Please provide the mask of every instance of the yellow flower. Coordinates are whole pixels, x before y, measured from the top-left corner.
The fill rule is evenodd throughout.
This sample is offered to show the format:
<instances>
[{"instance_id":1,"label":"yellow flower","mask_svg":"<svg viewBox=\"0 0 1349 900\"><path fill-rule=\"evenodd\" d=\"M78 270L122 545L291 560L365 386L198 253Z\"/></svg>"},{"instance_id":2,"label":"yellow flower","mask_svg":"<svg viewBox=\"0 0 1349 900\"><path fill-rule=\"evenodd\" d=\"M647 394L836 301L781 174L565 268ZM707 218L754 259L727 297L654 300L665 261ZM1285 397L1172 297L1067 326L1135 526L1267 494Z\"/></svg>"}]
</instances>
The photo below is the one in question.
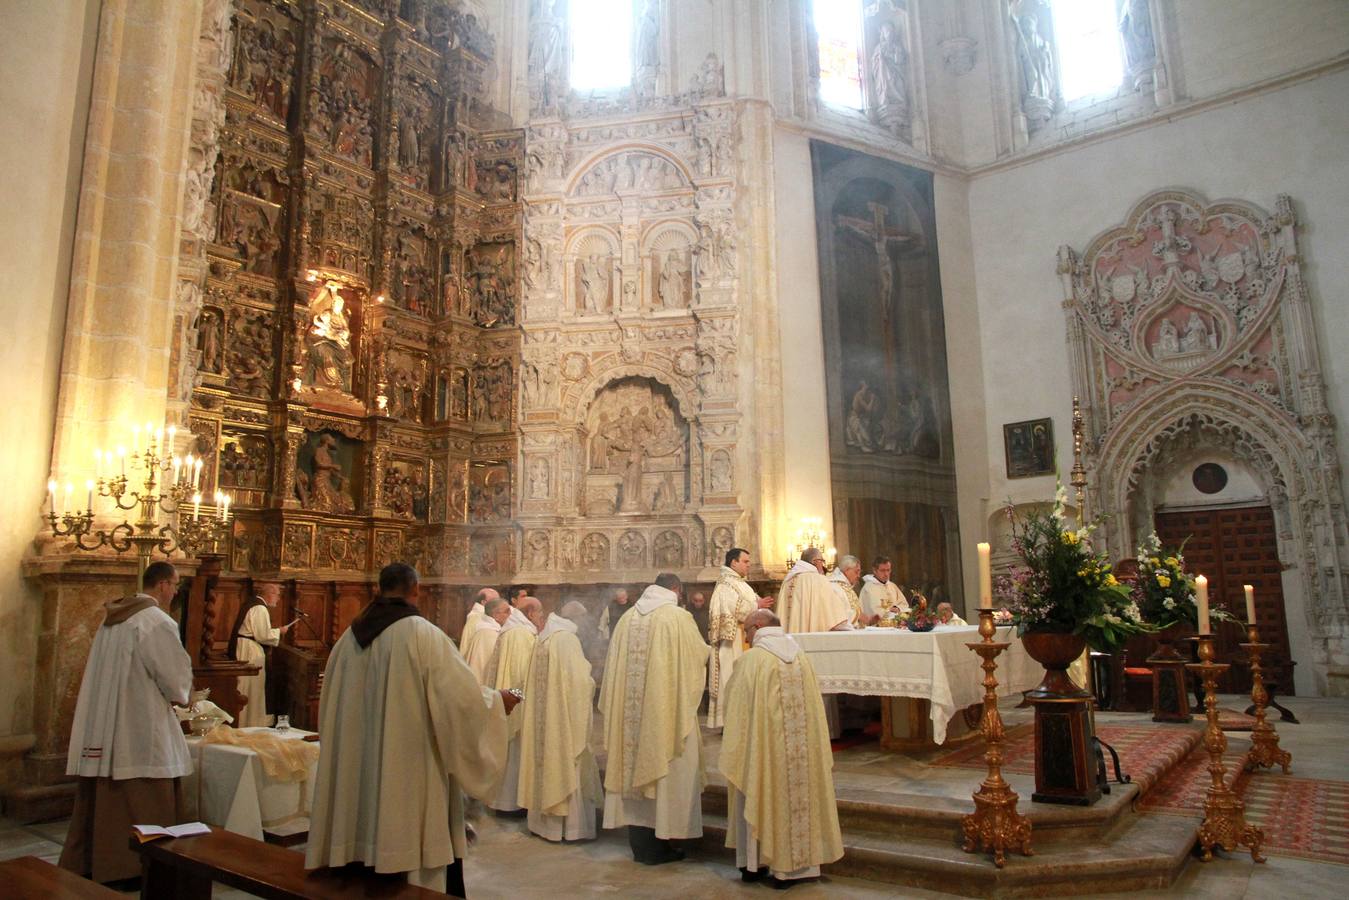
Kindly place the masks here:
<instances>
[{"instance_id":1,"label":"yellow flower","mask_svg":"<svg viewBox=\"0 0 1349 900\"><path fill-rule=\"evenodd\" d=\"M1159 567L1161 564L1159 558L1155 557L1151 557L1149 561L1150 561L1151 566L1155 567Z\"/></svg>"},{"instance_id":2,"label":"yellow flower","mask_svg":"<svg viewBox=\"0 0 1349 900\"><path fill-rule=\"evenodd\" d=\"M1063 541L1065 544L1074 545L1078 543L1078 535L1074 532L1069 532L1065 531L1063 534Z\"/></svg>"},{"instance_id":3,"label":"yellow flower","mask_svg":"<svg viewBox=\"0 0 1349 900\"><path fill-rule=\"evenodd\" d=\"M1178 568L1179 564L1178 560L1174 557L1167 557L1165 561L1167 566L1174 568Z\"/></svg>"},{"instance_id":4,"label":"yellow flower","mask_svg":"<svg viewBox=\"0 0 1349 900\"><path fill-rule=\"evenodd\" d=\"M1113 574L1108 574L1106 578L1106 584L1109 586L1115 586L1119 584L1116 578Z\"/></svg>"},{"instance_id":5,"label":"yellow flower","mask_svg":"<svg viewBox=\"0 0 1349 900\"><path fill-rule=\"evenodd\" d=\"M1165 588L1171 586L1171 578L1165 574L1157 573L1156 580L1160 587Z\"/></svg>"}]
</instances>

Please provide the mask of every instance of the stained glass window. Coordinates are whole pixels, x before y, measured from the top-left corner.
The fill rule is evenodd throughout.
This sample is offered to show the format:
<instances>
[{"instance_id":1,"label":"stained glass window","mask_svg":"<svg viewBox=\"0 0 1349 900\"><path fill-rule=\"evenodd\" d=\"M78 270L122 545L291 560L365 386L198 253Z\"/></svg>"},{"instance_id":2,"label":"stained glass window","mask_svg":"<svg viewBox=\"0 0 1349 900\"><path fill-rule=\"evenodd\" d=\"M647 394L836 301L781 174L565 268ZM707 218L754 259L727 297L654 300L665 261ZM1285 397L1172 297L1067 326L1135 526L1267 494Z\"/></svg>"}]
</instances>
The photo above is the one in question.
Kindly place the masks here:
<instances>
[{"instance_id":1,"label":"stained glass window","mask_svg":"<svg viewBox=\"0 0 1349 900\"><path fill-rule=\"evenodd\" d=\"M1052 0L1053 24L1060 65L1060 87L1064 102L1113 91L1121 85L1124 75L1121 41L1118 29L1116 0Z\"/></svg>"},{"instance_id":2,"label":"stained glass window","mask_svg":"<svg viewBox=\"0 0 1349 900\"><path fill-rule=\"evenodd\" d=\"M568 5L571 52L570 86L577 91L608 90L629 86L632 79L632 58L633 0L571 0Z\"/></svg>"},{"instance_id":3,"label":"stained glass window","mask_svg":"<svg viewBox=\"0 0 1349 900\"><path fill-rule=\"evenodd\" d=\"M863 37L862 18L862 5L860 0L813 0L813 16L818 40L820 79L819 98L826 103L853 109L862 109L864 105L860 63Z\"/></svg>"}]
</instances>

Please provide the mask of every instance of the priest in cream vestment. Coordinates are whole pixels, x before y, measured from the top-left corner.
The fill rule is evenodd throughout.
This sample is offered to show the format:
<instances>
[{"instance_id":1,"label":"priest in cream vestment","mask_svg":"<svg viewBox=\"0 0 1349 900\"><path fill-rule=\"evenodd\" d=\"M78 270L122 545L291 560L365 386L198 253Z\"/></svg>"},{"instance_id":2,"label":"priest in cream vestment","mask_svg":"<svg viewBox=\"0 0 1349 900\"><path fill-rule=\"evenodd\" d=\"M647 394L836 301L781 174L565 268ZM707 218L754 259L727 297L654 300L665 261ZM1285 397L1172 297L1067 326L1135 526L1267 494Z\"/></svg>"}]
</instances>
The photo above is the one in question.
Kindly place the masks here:
<instances>
[{"instance_id":1,"label":"priest in cream vestment","mask_svg":"<svg viewBox=\"0 0 1349 900\"><path fill-rule=\"evenodd\" d=\"M872 573L863 577L864 583L859 595L866 624L873 624L874 620L883 612L896 607L902 612L909 612L909 603L900 588L890 579L892 574L892 562L888 557L880 556L874 560Z\"/></svg>"},{"instance_id":2,"label":"priest in cream vestment","mask_svg":"<svg viewBox=\"0 0 1349 900\"><path fill-rule=\"evenodd\" d=\"M681 584L676 576L663 572L616 625L607 658L600 698L600 709L604 717L606 755L604 828L626 827L635 861L654 865L681 859L684 855L670 844L670 840L699 837L702 833L701 797L704 779L697 711L705 684L708 650L690 613L676 605Z\"/></svg>"},{"instance_id":3,"label":"priest in cream vestment","mask_svg":"<svg viewBox=\"0 0 1349 900\"><path fill-rule=\"evenodd\" d=\"M493 599L499 598L499 593L494 589L487 586L478 591L475 597L475 601L467 614L464 625L461 631L458 644L462 654L467 655L467 649L473 633L486 617L486 605Z\"/></svg>"},{"instance_id":4,"label":"priest in cream vestment","mask_svg":"<svg viewBox=\"0 0 1349 900\"><path fill-rule=\"evenodd\" d=\"M822 573L824 566L823 554L818 548L807 548L785 578L779 593L778 615L785 631L792 633L819 632L848 628L852 612Z\"/></svg>"},{"instance_id":5,"label":"priest in cream vestment","mask_svg":"<svg viewBox=\"0 0 1349 900\"><path fill-rule=\"evenodd\" d=\"M171 704L187 705L192 684L192 664L180 641L177 623L164 611L175 594L179 578L172 564L159 561L148 566L143 577L144 592L107 603L103 622L95 632L76 703L68 753L67 775L77 776L75 802L59 866L98 882L116 881L141 875L141 859L128 845L131 824L177 825L177 779L194 771L190 752Z\"/></svg>"},{"instance_id":6,"label":"priest in cream vestment","mask_svg":"<svg viewBox=\"0 0 1349 900\"><path fill-rule=\"evenodd\" d=\"M508 619L511 609L504 599L496 597L486 601L484 612L484 616L461 645L461 652L469 667L483 684L487 683L489 666L494 656L496 646L504 624Z\"/></svg>"},{"instance_id":7,"label":"priest in cream vestment","mask_svg":"<svg viewBox=\"0 0 1349 900\"><path fill-rule=\"evenodd\" d=\"M521 599L504 624L491 659L488 664L485 685L500 690L519 690L527 693L527 678L542 618L542 603L536 598L527 596ZM488 802L489 807L500 812L517 812L523 808L518 803L520 760L520 738L523 716L518 714L509 718L509 745L505 775L497 795Z\"/></svg>"},{"instance_id":8,"label":"priest in cream vestment","mask_svg":"<svg viewBox=\"0 0 1349 900\"><path fill-rule=\"evenodd\" d=\"M381 873L406 873L409 883L463 897L462 860L466 852L463 793L485 800L499 787L506 759L507 711L516 698L480 686L448 636L417 612L418 578L412 567L396 562L380 572L380 594L353 622L334 647L325 670L319 714L322 739L305 862L306 869L360 862Z\"/></svg>"},{"instance_id":9,"label":"priest in cream vestment","mask_svg":"<svg viewBox=\"0 0 1349 900\"><path fill-rule=\"evenodd\" d=\"M860 576L861 565L857 557L850 555L840 557L835 568L828 578L831 586L838 594L851 612L849 624L852 628L860 628L864 626L861 602L854 588Z\"/></svg>"},{"instance_id":10,"label":"priest in cream vestment","mask_svg":"<svg viewBox=\"0 0 1349 900\"><path fill-rule=\"evenodd\" d=\"M247 700L234 725L239 728L271 725L271 717L266 707L266 678L267 658L265 647L278 647L281 637L291 628L290 624L277 627L272 626L270 610L278 605L280 598L280 586L274 582L258 586L254 599L243 602L233 634L232 657L239 661L259 666L257 675L242 676L237 679L238 691Z\"/></svg>"},{"instance_id":11,"label":"priest in cream vestment","mask_svg":"<svg viewBox=\"0 0 1349 900\"><path fill-rule=\"evenodd\" d=\"M740 659L727 689L728 716L718 765L728 784L729 813L726 846L736 847L737 863L746 882L767 878L781 882L819 876L820 865L838 860L843 852L832 774L833 760L823 704L811 663L793 639L777 626L777 617L767 610L754 613L745 625L754 646Z\"/></svg>"},{"instance_id":12,"label":"priest in cream vestment","mask_svg":"<svg viewBox=\"0 0 1349 900\"><path fill-rule=\"evenodd\" d=\"M597 833L596 818L603 799L598 769L590 744L595 683L579 637L577 624L556 613L549 617L536 642L525 688L525 696L517 716L521 716L518 804L528 810L527 825L531 832L550 841L595 839Z\"/></svg>"},{"instance_id":13,"label":"priest in cream vestment","mask_svg":"<svg viewBox=\"0 0 1349 900\"><path fill-rule=\"evenodd\" d=\"M744 652L743 622L750 613L771 603L769 599L760 599L746 580L750 564L750 554L742 548L733 548L727 552L710 601L707 640L712 649L709 659L708 674L708 709L706 723L709 728L721 728L724 724L724 708L721 699L735 662Z\"/></svg>"}]
</instances>

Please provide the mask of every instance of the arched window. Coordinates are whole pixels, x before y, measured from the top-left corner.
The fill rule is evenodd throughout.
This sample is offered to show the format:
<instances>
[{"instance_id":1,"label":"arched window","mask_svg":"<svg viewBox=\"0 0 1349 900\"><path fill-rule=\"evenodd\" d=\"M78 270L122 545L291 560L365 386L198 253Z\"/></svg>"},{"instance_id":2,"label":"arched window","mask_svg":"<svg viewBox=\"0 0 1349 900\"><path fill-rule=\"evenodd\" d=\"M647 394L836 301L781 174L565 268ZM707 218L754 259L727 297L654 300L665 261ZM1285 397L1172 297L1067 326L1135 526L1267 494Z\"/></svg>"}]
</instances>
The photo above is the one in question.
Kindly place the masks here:
<instances>
[{"instance_id":1,"label":"arched window","mask_svg":"<svg viewBox=\"0 0 1349 900\"><path fill-rule=\"evenodd\" d=\"M1060 70L1059 84L1063 100L1069 102L1084 97L1103 94L1118 89L1124 80L1124 66L1116 0L1052 0L1051 5L1055 43L1057 47Z\"/></svg>"},{"instance_id":2,"label":"arched window","mask_svg":"<svg viewBox=\"0 0 1349 900\"><path fill-rule=\"evenodd\" d=\"M857 0L813 0L813 19L818 42L818 58L820 74L819 95L821 101L836 106L859 110L864 107L861 61L863 42L862 4Z\"/></svg>"},{"instance_id":3,"label":"arched window","mask_svg":"<svg viewBox=\"0 0 1349 900\"><path fill-rule=\"evenodd\" d=\"M568 11L571 53L570 72L570 87L576 91L611 90L628 87L632 81L633 0L570 0Z\"/></svg>"}]
</instances>

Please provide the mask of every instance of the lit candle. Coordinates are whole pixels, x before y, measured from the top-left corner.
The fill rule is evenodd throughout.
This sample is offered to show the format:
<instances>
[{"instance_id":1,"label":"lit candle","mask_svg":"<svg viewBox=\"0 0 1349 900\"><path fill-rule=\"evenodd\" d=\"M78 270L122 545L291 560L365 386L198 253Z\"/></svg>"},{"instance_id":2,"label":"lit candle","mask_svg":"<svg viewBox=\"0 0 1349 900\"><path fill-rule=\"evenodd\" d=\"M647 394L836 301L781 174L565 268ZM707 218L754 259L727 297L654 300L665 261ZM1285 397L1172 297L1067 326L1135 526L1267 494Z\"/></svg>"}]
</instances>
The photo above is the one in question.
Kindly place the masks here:
<instances>
[{"instance_id":1,"label":"lit candle","mask_svg":"<svg viewBox=\"0 0 1349 900\"><path fill-rule=\"evenodd\" d=\"M175 437L176 433L176 427L171 425L168 429L168 441L171 449L174 442Z\"/></svg>"},{"instance_id":2,"label":"lit candle","mask_svg":"<svg viewBox=\"0 0 1349 900\"><path fill-rule=\"evenodd\" d=\"M55 479L49 479L47 486L49 497L49 513L56 514L56 497L57 483Z\"/></svg>"},{"instance_id":3,"label":"lit candle","mask_svg":"<svg viewBox=\"0 0 1349 900\"><path fill-rule=\"evenodd\" d=\"M1210 622L1208 588L1208 582L1206 576L1200 575L1195 578L1196 597L1198 612L1199 635L1210 635Z\"/></svg>"},{"instance_id":4,"label":"lit candle","mask_svg":"<svg viewBox=\"0 0 1349 900\"><path fill-rule=\"evenodd\" d=\"M991 582L991 551L990 544L986 542L977 543L979 574L979 608L992 609Z\"/></svg>"},{"instance_id":5,"label":"lit candle","mask_svg":"<svg viewBox=\"0 0 1349 900\"><path fill-rule=\"evenodd\" d=\"M199 520L201 500L201 495L199 492L193 494L193 517L194 521Z\"/></svg>"},{"instance_id":6,"label":"lit candle","mask_svg":"<svg viewBox=\"0 0 1349 900\"><path fill-rule=\"evenodd\" d=\"M1256 614L1254 596L1254 589L1252 585L1247 584L1243 585L1247 611L1247 624L1252 625L1256 624Z\"/></svg>"},{"instance_id":7,"label":"lit candle","mask_svg":"<svg viewBox=\"0 0 1349 900\"><path fill-rule=\"evenodd\" d=\"M225 512L226 506L223 494L217 492L215 496L218 509L218 514L220 521L224 522L225 516Z\"/></svg>"},{"instance_id":8,"label":"lit candle","mask_svg":"<svg viewBox=\"0 0 1349 900\"><path fill-rule=\"evenodd\" d=\"M68 481L65 486L64 501L63 500L62 514L67 515L70 513L71 507L70 503L73 490L73 484Z\"/></svg>"},{"instance_id":9,"label":"lit candle","mask_svg":"<svg viewBox=\"0 0 1349 900\"><path fill-rule=\"evenodd\" d=\"M175 455L172 458L172 483L177 484L180 479L180 465L181 461L179 457Z\"/></svg>"},{"instance_id":10,"label":"lit candle","mask_svg":"<svg viewBox=\"0 0 1349 900\"><path fill-rule=\"evenodd\" d=\"M222 518L223 521L228 522L229 518L229 508L231 504L231 497L227 494L223 496L224 506L224 514Z\"/></svg>"},{"instance_id":11,"label":"lit candle","mask_svg":"<svg viewBox=\"0 0 1349 900\"><path fill-rule=\"evenodd\" d=\"M92 511L92 497L94 484L93 480L86 480L87 498L86 510L90 512Z\"/></svg>"}]
</instances>

